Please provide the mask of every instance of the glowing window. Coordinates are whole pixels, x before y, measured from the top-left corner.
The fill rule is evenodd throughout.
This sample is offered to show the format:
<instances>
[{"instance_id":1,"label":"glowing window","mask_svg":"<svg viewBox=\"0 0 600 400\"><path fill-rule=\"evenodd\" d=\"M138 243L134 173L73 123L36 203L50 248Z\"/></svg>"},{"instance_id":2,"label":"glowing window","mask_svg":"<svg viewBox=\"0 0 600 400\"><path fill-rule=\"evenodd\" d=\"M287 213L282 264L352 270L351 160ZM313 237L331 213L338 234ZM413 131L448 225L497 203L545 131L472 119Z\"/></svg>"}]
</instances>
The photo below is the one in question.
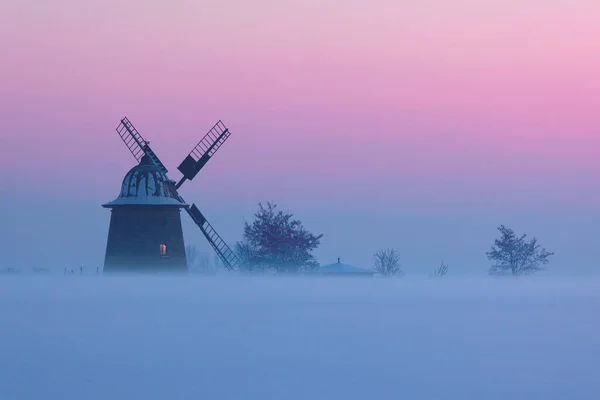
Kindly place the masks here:
<instances>
[{"instance_id":1,"label":"glowing window","mask_svg":"<svg viewBox=\"0 0 600 400\"><path fill-rule=\"evenodd\" d=\"M167 248L166 244L160 244L160 254L161 256L165 256L167 253Z\"/></svg>"}]
</instances>

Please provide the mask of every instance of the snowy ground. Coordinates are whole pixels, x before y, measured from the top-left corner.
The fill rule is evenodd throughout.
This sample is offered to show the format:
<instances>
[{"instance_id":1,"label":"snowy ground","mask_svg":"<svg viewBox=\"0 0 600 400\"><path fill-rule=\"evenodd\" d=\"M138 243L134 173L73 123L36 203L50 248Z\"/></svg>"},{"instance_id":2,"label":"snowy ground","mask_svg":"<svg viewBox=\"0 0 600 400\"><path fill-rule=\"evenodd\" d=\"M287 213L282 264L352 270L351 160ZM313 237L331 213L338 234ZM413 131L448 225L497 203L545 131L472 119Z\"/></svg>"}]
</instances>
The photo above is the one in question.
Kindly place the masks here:
<instances>
[{"instance_id":1,"label":"snowy ground","mask_svg":"<svg viewBox=\"0 0 600 400\"><path fill-rule=\"evenodd\" d=\"M0 399L408 399L600 399L600 279L457 280L433 280L234 278L145 279L144 278L70 277L0 277Z\"/></svg>"}]
</instances>

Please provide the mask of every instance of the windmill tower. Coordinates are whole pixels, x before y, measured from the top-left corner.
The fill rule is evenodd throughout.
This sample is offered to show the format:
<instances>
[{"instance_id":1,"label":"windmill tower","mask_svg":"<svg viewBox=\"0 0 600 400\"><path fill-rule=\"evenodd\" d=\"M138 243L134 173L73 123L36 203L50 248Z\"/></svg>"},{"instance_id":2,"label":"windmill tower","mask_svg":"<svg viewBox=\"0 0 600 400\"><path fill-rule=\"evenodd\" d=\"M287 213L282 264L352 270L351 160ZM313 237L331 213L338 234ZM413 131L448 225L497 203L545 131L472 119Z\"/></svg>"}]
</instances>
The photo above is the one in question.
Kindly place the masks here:
<instances>
[{"instance_id":1,"label":"windmill tower","mask_svg":"<svg viewBox=\"0 0 600 400\"><path fill-rule=\"evenodd\" d=\"M187 273L187 265L181 221L181 209L185 210L202 232L227 269L236 269L239 264L237 257L196 206L187 204L178 192L183 183L194 178L231 134L220 120L189 153L178 168L182 175L178 183L168 178L166 168L144 139L127 118L123 118L116 130L119 135L138 163L125 175L119 196L102 207L111 208L111 218L107 243L104 269L104 273L132 272L161 273Z\"/></svg>"}]
</instances>

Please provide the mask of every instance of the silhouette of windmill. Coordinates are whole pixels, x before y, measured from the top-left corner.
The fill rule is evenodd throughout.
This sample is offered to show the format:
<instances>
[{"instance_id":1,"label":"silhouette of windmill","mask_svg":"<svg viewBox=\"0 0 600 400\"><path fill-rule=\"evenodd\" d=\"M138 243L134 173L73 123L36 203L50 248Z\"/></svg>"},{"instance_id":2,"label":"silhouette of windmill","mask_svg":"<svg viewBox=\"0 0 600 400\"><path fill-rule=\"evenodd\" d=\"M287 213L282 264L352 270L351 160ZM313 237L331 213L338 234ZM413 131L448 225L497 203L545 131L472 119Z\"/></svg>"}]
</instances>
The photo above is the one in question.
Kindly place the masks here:
<instances>
[{"instance_id":1,"label":"silhouette of windmill","mask_svg":"<svg viewBox=\"0 0 600 400\"><path fill-rule=\"evenodd\" d=\"M187 264L181 224L180 210L183 208L202 232L227 269L231 270L239 268L239 259L200 211L195 204L188 205L177 191L187 180L191 181L214 155L229 137L231 133L220 120L216 123L184 159L177 169L183 174L177 183L167 177L168 170L129 120L125 117L121 121L116 131L138 163L125 175L119 198L102 206L111 209L111 216L104 268L104 272L187 272Z\"/></svg>"}]
</instances>

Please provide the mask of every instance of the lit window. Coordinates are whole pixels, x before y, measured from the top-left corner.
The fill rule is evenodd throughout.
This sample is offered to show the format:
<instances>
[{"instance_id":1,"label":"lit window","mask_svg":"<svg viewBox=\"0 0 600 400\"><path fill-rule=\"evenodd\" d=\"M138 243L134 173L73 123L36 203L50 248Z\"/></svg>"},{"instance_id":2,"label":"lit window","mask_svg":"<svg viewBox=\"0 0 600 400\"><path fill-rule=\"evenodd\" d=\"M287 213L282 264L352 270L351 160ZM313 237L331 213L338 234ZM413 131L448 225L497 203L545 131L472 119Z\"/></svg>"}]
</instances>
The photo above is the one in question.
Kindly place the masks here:
<instances>
[{"instance_id":1,"label":"lit window","mask_svg":"<svg viewBox=\"0 0 600 400\"><path fill-rule=\"evenodd\" d=\"M166 244L160 244L160 254L161 256L165 256L167 253L167 248Z\"/></svg>"}]
</instances>

